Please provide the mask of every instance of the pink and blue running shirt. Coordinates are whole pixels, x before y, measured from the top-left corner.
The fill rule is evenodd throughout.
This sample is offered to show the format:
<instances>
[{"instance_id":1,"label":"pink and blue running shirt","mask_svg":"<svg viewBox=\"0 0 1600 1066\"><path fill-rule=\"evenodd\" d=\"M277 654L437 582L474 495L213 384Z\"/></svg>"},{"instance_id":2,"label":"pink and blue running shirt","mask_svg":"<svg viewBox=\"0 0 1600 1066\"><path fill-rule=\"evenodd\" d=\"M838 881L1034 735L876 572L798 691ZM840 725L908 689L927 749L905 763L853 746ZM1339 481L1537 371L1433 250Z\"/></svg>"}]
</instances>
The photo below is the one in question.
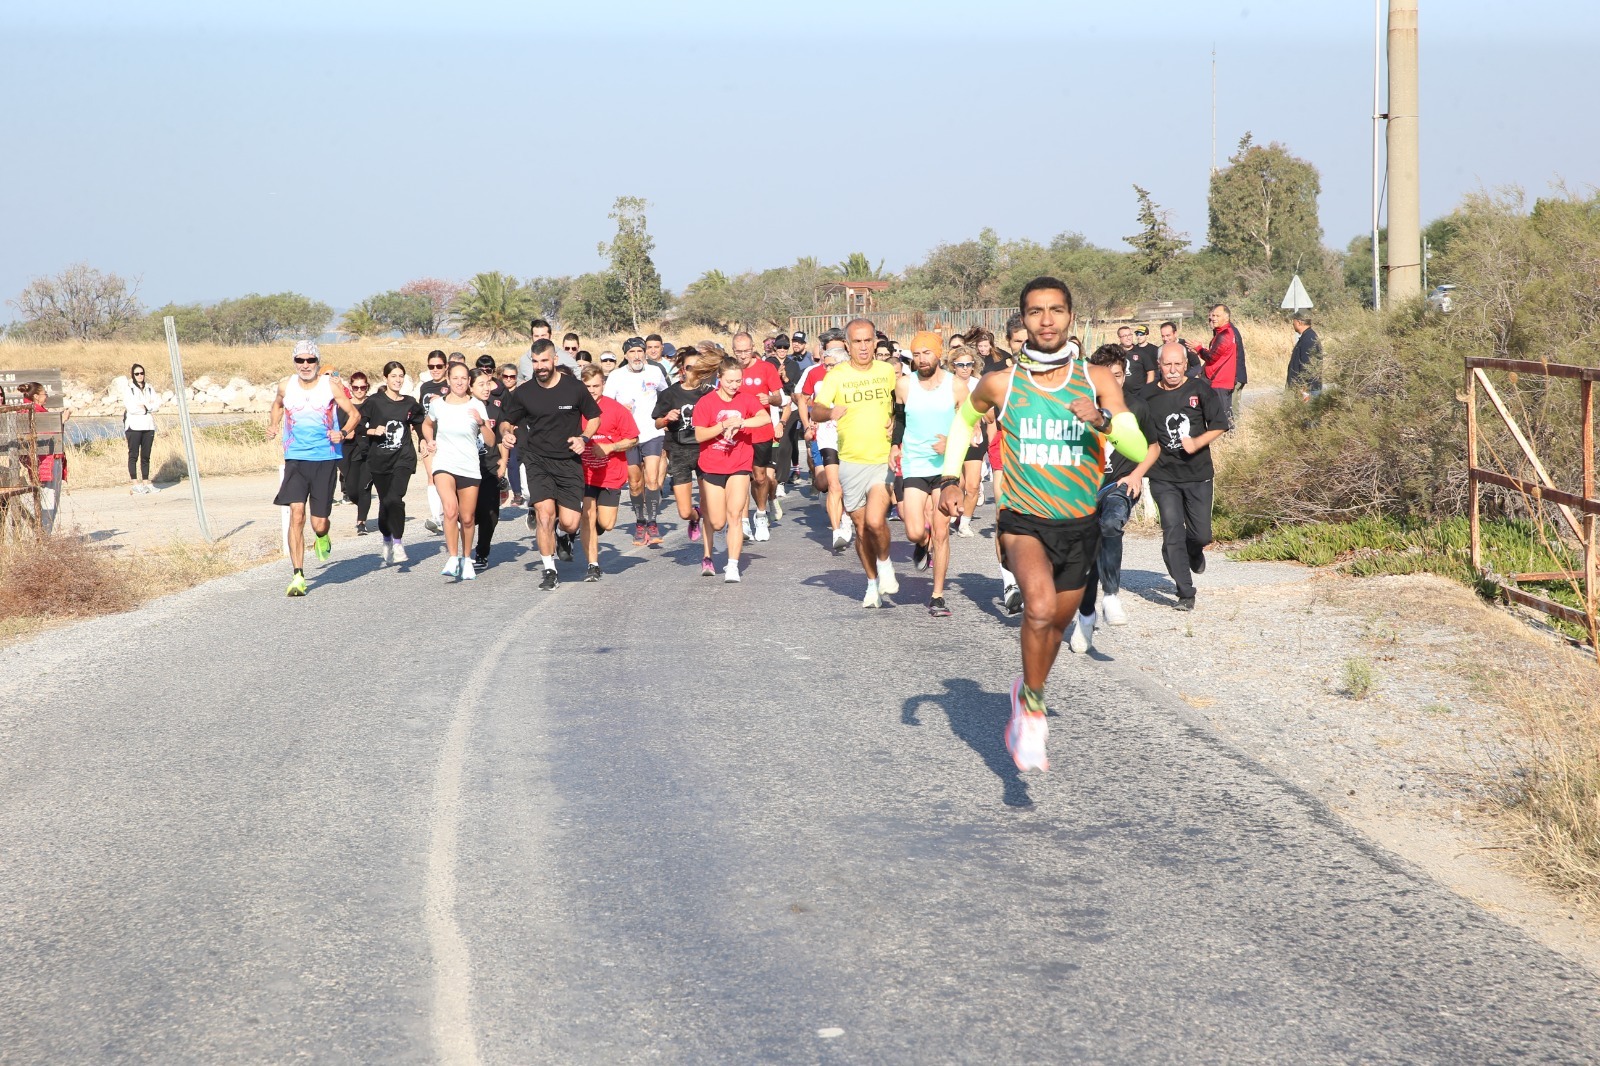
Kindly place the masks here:
<instances>
[{"instance_id":1,"label":"pink and blue running shirt","mask_svg":"<svg viewBox=\"0 0 1600 1066\"><path fill-rule=\"evenodd\" d=\"M339 460L343 449L329 439L329 431L340 423L330 376L326 374L319 377L311 389L304 388L297 377L287 378L283 387L285 416L283 428L284 458L290 460L317 461Z\"/></svg>"}]
</instances>

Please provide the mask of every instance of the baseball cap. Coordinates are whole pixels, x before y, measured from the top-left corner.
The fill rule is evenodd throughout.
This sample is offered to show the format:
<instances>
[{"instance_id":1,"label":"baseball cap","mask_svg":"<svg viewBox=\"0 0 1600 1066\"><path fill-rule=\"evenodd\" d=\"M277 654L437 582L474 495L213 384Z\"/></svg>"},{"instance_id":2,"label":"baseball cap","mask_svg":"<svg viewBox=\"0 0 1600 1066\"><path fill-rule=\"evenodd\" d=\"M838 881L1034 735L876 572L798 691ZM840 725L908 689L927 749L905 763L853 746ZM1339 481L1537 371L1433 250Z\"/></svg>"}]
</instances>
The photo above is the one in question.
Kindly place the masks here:
<instances>
[{"instance_id":1,"label":"baseball cap","mask_svg":"<svg viewBox=\"0 0 1600 1066\"><path fill-rule=\"evenodd\" d=\"M1133 331L1136 336L1144 337L1149 335L1149 331L1148 326L1140 325L1135 327Z\"/></svg>"},{"instance_id":2,"label":"baseball cap","mask_svg":"<svg viewBox=\"0 0 1600 1066\"><path fill-rule=\"evenodd\" d=\"M803 331L795 331L792 335L792 341L800 343L807 343L808 341L807 334Z\"/></svg>"}]
</instances>

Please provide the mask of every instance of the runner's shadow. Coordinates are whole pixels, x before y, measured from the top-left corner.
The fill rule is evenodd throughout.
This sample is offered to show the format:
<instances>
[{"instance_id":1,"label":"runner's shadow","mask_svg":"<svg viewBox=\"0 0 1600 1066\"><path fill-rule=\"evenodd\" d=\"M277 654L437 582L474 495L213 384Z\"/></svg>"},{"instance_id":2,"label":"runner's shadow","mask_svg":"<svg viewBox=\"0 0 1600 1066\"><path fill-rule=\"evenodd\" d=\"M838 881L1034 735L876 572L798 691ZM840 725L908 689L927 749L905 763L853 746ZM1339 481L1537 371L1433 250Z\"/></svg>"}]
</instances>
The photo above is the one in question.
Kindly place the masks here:
<instances>
[{"instance_id":1,"label":"runner's shadow","mask_svg":"<svg viewBox=\"0 0 1600 1066\"><path fill-rule=\"evenodd\" d=\"M978 754L1003 784L1002 802L1009 807L1025 808L1034 805L1026 784L1005 746L1003 734L1009 715L1009 696L990 693L968 678L944 679L944 692L923 694L910 697L902 704L902 723L911 726L922 725L918 713L925 705L932 704L944 712L953 732Z\"/></svg>"},{"instance_id":2,"label":"runner's shadow","mask_svg":"<svg viewBox=\"0 0 1600 1066\"><path fill-rule=\"evenodd\" d=\"M836 569L802 579L801 584L808 587L825 589L838 595L850 599L860 599L865 593L865 575L858 569L850 570Z\"/></svg>"},{"instance_id":3,"label":"runner's shadow","mask_svg":"<svg viewBox=\"0 0 1600 1066\"><path fill-rule=\"evenodd\" d=\"M961 597L976 607L983 613L1007 625L1020 622L1020 616L1008 616L997 601L1000 583L998 579L991 575L968 572L957 575L953 574L947 576L946 589L959 589Z\"/></svg>"}]
</instances>

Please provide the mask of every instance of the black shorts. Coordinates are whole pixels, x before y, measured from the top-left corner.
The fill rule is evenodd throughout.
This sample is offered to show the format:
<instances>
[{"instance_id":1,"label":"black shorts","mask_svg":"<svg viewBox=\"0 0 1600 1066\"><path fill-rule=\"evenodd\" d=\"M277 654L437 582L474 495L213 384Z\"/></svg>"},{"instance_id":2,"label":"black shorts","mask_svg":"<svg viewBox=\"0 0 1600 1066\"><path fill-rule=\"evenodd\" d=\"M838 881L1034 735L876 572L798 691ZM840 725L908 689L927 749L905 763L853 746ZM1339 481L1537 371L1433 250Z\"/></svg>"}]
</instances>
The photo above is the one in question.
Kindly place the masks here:
<instances>
[{"instance_id":1,"label":"black shorts","mask_svg":"<svg viewBox=\"0 0 1600 1066\"><path fill-rule=\"evenodd\" d=\"M753 444L754 457L753 464L755 468L775 466L774 453L774 441L768 441Z\"/></svg>"},{"instance_id":2,"label":"black shorts","mask_svg":"<svg viewBox=\"0 0 1600 1066\"><path fill-rule=\"evenodd\" d=\"M820 449L823 466L834 466L836 467L840 465L839 453L836 449L826 448Z\"/></svg>"},{"instance_id":3,"label":"black shorts","mask_svg":"<svg viewBox=\"0 0 1600 1066\"><path fill-rule=\"evenodd\" d=\"M554 499L558 507L574 511L580 511L584 494L583 465L580 458L575 455L568 458L534 457L525 459L527 476L525 488L530 504Z\"/></svg>"},{"instance_id":4,"label":"black shorts","mask_svg":"<svg viewBox=\"0 0 1600 1066\"><path fill-rule=\"evenodd\" d=\"M690 484L690 480L698 471L699 449L695 446L668 448L668 473L674 484Z\"/></svg>"},{"instance_id":5,"label":"black shorts","mask_svg":"<svg viewBox=\"0 0 1600 1066\"><path fill-rule=\"evenodd\" d=\"M941 477L937 476L928 477L918 476L902 478L902 490L909 490L915 489L936 497L940 490Z\"/></svg>"},{"instance_id":6,"label":"black shorts","mask_svg":"<svg viewBox=\"0 0 1600 1066\"><path fill-rule=\"evenodd\" d=\"M986 456L987 452L987 446L983 444L969 446L965 456L964 462L982 462Z\"/></svg>"},{"instance_id":7,"label":"black shorts","mask_svg":"<svg viewBox=\"0 0 1600 1066\"><path fill-rule=\"evenodd\" d=\"M279 506L305 505L309 502L308 513L315 518L330 518L339 460L304 460L286 459L281 484L273 503Z\"/></svg>"},{"instance_id":8,"label":"black shorts","mask_svg":"<svg viewBox=\"0 0 1600 1066\"><path fill-rule=\"evenodd\" d=\"M641 456L659 456L663 454L665 445L665 436L659 436L626 450L626 461L629 466L641 466Z\"/></svg>"},{"instance_id":9,"label":"black shorts","mask_svg":"<svg viewBox=\"0 0 1600 1066\"><path fill-rule=\"evenodd\" d=\"M585 499L595 499L598 506L615 508L620 506L621 488L607 489L599 486L585 485L583 494Z\"/></svg>"},{"instance_id":10,"label":"black shorts","mask_svg":"<svg viewBox=\"0 0 1600 1066\"><path fill-rule=\"evenodd\" d=\"M701 472L700 476L703 483L713 485L725 489L728 483L729 478L736 477L750 478L751 471L740 471L735 473L723 474Z\"/></svg>"},{"instance_id":11,"label":"black shorts","mask_svg":"<svg viewBox=\"0 0 1600 1066\"><path fill-rule=\"evenodd\" d=\"M473 488L480 486L482 482L481 478L466 477L448 471L436 470L433 477L446 476L452 478L456 489Z\"/></svg>"},{"instance_id":12,"label":"black shorts","mask_svg":"<svg viewBox=\"0 0 1600 1066\"><path fill-rule=\"evenodd\" d=\"M1041 542L1051 562L1056 592L1079 590L1086 586L1089 571L1096 558L1100 535L1098 516L1094 515L1073 519L1058 519L1044 518L1003 509L997 513L997 533L1032 537ZM1011 570L1015 569L1005 557L1004 540L1001 541L1002 565Z\"/></svg>"}]
</instances>

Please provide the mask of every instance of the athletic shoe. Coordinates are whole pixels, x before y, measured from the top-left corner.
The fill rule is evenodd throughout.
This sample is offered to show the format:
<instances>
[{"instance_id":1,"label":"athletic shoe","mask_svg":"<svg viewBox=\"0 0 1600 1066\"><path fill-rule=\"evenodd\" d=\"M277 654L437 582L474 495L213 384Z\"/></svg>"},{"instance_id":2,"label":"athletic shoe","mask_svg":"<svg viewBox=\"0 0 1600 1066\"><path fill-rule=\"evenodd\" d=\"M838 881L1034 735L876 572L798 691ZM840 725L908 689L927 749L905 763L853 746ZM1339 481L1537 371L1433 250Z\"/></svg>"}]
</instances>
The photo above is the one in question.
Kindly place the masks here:
<instances>
[{"instance_id":1,"label":"athletic shoe","mask_svg":"<svg viewBox=\"0 0 1600 1066\"><path fill-rule=\"evenodd\" d=\"M842 528L835 528L832 532L832 549L836 552L841 550L848 543Z\"/></svg>"},{"instance_id":2,"label":"athletic shoe","mask_svg":"<svg viewBox=\"0 0 1600 1066\"><path fill-rule=\"evenodd\" d=\"M770 538L770 530L768 516L764 513L756 516L754 523L754 532L751 539L756 542L767 542Z\"/></svg>"},{"instance_id":3,"label":"athletic shoe","mask_svg":"<svg viewBox=\"0 0 1600 1066\"><path fill-rule=\"evenodd\" d=\"M386 538L382 550L382 564L386 566L393 564L393 543Z\"/></svg>"},{"instance_id":4,"label":"athletic shoe","mask_svg":"<svg viewBox=\"0 0 1600 1066\"><path fill-rule=\"evenodd\" d=\"M431 533L438 535L442 535L443 529L441 522L431 517L424 521L424 527ZM530 528L532 528L532 518L530 515Z\"/></svg>"},{"instance_id":5,"label":"athletic shoe","mask_svg":"<svg viewBox=\"0 0 1600 1066\"><path fill-rule=\"evenodd\" d=\"M392 545L392 562L397 565L407 563L409 560L401 542L396 540Z\"/></svg>"},{"instance_id":6,"label":"athletic shoe","mask_svg":"<svg viewBox=\"0 0 1600 1066\"><path fill-rule=\"evenodd\" d=\"M692 515L688 522L688 538L691 543L699 542L702 536L701 529L701 520L697 513Z\"/></svg>"},{"instance_id":7,"label":"athletic shoe","mask_svg":"<svg viewBox=\"0 0 1600 1066\"><path fill-rule=\"evenodd\" d=\"M297 572L293 577L287 588L286 595L290 597L302 597L306 595L308 590L306 581L303 574Z\"/></svg>"},{"instance_id":8,"label":"athletic shoe","mask_svg":"<svg viewBox=\"0 0 1600 1066\"><path fill-rule=\"evenodd\" d=\"M1018 769L1025 772L1031 770L1047 771L1049 767L1047 750L1048 724L1046 716L1041 713L1025 713L1020 728L1017 747L1013 754Z\"/></svg>"},{"instance_id":9,"label":"athletic shoe","mask_svg":"<svg viewBox=\"0 0 1600 1066\"><path fill-rule=\"evenodd\" d=\"M517 494L512 497L511 502L513 506L521 507L527 505L527 499L525 495Z\"/></svg>"},{"instance_id":10,"label":"athletic shoe","mask_svg":"<svg viewBox=\"0 0 1600 1066\"><path fill-rule=\"evenodd\" d=\"M331 554L331 542L328 536L324 535L315 537L313 545L314 554L319 562L326 562Z\"/></svg>"},{"instance_id":11,"label":"athletic shoe","mask_svg":"<svg viewBox=\"0 0 1600 1066\"><path fill-rule=\"evenodd\" d=\"M1192 574L1199 575L1205 573L1207 562L1205 553L1203 548L1189 554L1190 567Z\"/></svg>"},{"instance_id":12,"label":"athletic shoe","mask_svg":"<svg viewBox=\"0 0 1600 1066\"><path fill-rule=\"evenodd\" d=\"M892 596L898 593L899 589L897 577L890 567L886 565L887 560L879 560L877 585L881 594L885 596Z\"/></svg>"},{"instance_id":13,"label":"athletic shoe","mask_svg":"<svg viewBox=\"0 0 1600 1066\"><path fill-rule=\"evenodd\" d=\"M565 561L572 561L573 557L572 544L572 535L563 533L558 533L556 538L557 542L557 555L560 560Z\"/></svg>"},{"instance_id":14,"label":"athletic shoe","mask_svg":"<svg viewBox=\"0 0 1600 1066\"><path fill-rule=\"evenodd\" d=\"M1021 612L1023 608L1023 599L1019 586L1013 584L1005 587L1002 596L1004 608L1008 615L1015 615Z\"/></svg>"},{"instance_id":15,"label":"athletic shoe","mask_svg":"<svg viewBox=\"0 0 1600 1066\"><path fill-rule=\"evenodd\" d=\"M1112 626L1125 626L1128 621L1126 610L1120 602L1120 597L1116 594L1108 594L1101 597L1101 608L1107 623Z\"/></svg>"},{"instance_id":16,"label":"athletic shoe","mask_svg":"<svg viewBox=\"0 0 1600 1066\"><path fill-rule=\"evenodd\" d=\"M636 522L632 540L633 546L645 546L648 542L648 531L646 523L642 521Z\"/></svg>"},{"instance_id":17,"label":"athletic shoe","mask_svg":"<svg viewBox=\"0 0 1600 1066\"><path fill-rule=\"evenodd\" d=\"M712 560L708 557L702 559L701 568L701 576L706 577L713 577L716 573L716 569Z\"/></svg>"},{"instance_id":18,"label":"athletic shoe","mask_svg":"<svg viewBox=\"0 0 1600 1066\"><path fill-rule=\"evenodd\" d=\"M876 581L868 581L867 588L863 600L862 607L869 609L876 609L881 607L881 599L879 587Z\"/></svg>"},{"instance_id":19,"label":"athletic shoe","mask_svg":"<svg viewBox=\"0 0 1600 1066\"><path fill-rule=\"evenodd\" d=\"M931 568L931 554L927 546L922 544L919 544L914 546L913 557L913 566L914 570L924 570Z\"/></svg>"},{"instance_id":20,"label":"athletic shoe","mask_svg":"<svg viewBox=\"0 0 1600 1066\"><path fill-rule=\"evenodd\" d=\"M775 497L782 498L786 497L787 493L785 484L780 482L776 487Z\"/></svg>"},{"instance_id":21,"label":"athletic shoe","mask_svg":"<svg viewBox=\"0 0 1600 1066\"><path fill-rule=\"evenodd\" d=\"M553 590L559 586L559 577L556 570L552 569L544 569L541 581L539 585L539 589L545 591Z\"/></svg>"},{"instance_id":22,"label":"athletic shoe","mask_svg":"<svg viewBox=\"0 0 1600 1066\"><path fill-rule=\"evenodd\" d=\"M525 526L529 532L536 532L537 528L537 520L534 512L531 508L525 517Z\"/></svg>"},{"instance_id":23,"label":"athletic shoe","mask_svg":"<svg viewBox=\"0 0 1600 1066\"><path fill-rule=\"evenodd\" d=\"M783 509L776 496L769 501L771 514L771 521L775 523L781 520L783 513ZM782 488L780 485L778 495L782 495Z\"/></svg>"},{"instance_id":24,"label":"athletic shoe","mask_svg":"<svg viewBox=\"0 0 1600 1066\"><path fill-rule=\"evenodd\" d=\"M647 542L649 547L654 548L662 548L663 540L659 528L658 523L654 522L647 523Z\"/></svg>"},{"instance_id":25,"label":"athletic shoe","mask_svg":"<svg viewBox=\"0 0 1600 1066\"><path fill-rule=\"evenodd\" d=\"M1195 596L1189 596L1187 597L1179 597L1175 605L1175 610L1187 612L1195 610Z\"/></svg>"},{"instance_id":26,"label":"athletic shoe","mask_svg":"<svg viewBox=\"0 0 1600 1066\"><path fill-rule=\"evenodd\" d=\"M592 564L588 566L584 580L586 582L598 582L602 576L602 570L598 564Z\"/></svg>"},{"instance_id":27,"label":"athletic shoe","mask_svg":"<svg viewBox=\"0 0 1600 1066\"><path fill-rule=\"evenodd\" d=\"M466 581L475 580L476 576L476 570L471 559L463 555L459 561L459 576L461 580Z\"/></svg>"},{"instance_id":28,"label":"athletic shoe","mask_svg":"<svg viewBox=\"0 0 1600 1066\"><path fill-rule=\"evenodd\" d=\"M746 514L742 520L742 531L745 538L754 540L754 529L750 515Z\"/></svg>"},{"instance_id":29,"label":"athletic shoe","mask_svg":"<svg viewBox=\"0 0 1600 1066\"><path fill-rule=\"evenodd\" d=\"M488 568L489 564L489 556L486 554L475 554L472 559L472 565L475 571L482 571Z\"/></svg>"},{"instance_id":30,"label":"athletic shoe","mask_svg":"<svg viewBox=\"0 0 1600 1066\"><path fill-rule=\"evenodd\" d=\"M356 535L361 536L369 535L369 530L365 521L358 521L356 525Z\"/></svg>"},{"instance_id":31,"label":"athletic shoe","mask_svg":"<svg viewBox=\"0 0 1600 1066\"><path fill-rule=\"evenodd\" d=\"M855 538L854 523L847 515L842 520L841 527L844 533L845 545L847 546L853 542Z\"/></svg>"},{"instance_id":32,"label":"athletic shoe","mask_svg":"<svg viewBox=\"0 0 1600 1066\"><path fill-rule=\"evenodd\" d=\"M1093 632L1095 624L1094 615L1086 615L1080 612L1070 634L1069 641L1070 651L1076 654L1086 654L1092 646Z\"/></svg>"},{"instance_id":33,"label":"athletic shoe","mask_svg":"<svg viewBox=\"0 0 1600 1066\"><path fill-rule=\"evenodd\" d=\"M725 583L739 583L741 580L738 561L734 560L730 560L727 564L725 569L724 578Z\"/></svg>"},{"instance_id":34,"label":"athletic shoe","mask_svg":"<svg viewBox=\"0 0 1600 1066\"><path fill-rule=\"evenodd\" d=\"M956 535L965 538L969 538L975 535L971 528L970 519L966 516L962 516L957 526Z\"/></svg>"},{"instance_id":35,"label":"athletic shoe","mask_svg":"<svg viewBox=\"0 0 1600 1066\"><path fill-rule=\"evenodd\" d=\"M449 578L460 578L461 572L458 557L448 555L444 566L441 571L441 576Z\"/></svg>"},{"instance_id":36,"label":"athletic shoe","mask_svg":"<svg viewBox=\"0 0 1600 1066\"><path fill-rule=\"evenodd\" d=\"M1021 677L1016 677L1013 682L1010 696L1011 714L1004 732L1004 740L1007 751L1015 756L1025 713L1022 695L1023 682Z\"/></svg>"},{"instance_id":37,"label":"athletic shoe","mask_svg":"<svg viewBox=\"0 0 1600 1066\"><path fill-rule=\"evenodd\" d=\"M946 604L942 596L931 597L929 602L928 609L930 616L935 617L950 617L952 613Z\"/></svg>"}]
</instances>

